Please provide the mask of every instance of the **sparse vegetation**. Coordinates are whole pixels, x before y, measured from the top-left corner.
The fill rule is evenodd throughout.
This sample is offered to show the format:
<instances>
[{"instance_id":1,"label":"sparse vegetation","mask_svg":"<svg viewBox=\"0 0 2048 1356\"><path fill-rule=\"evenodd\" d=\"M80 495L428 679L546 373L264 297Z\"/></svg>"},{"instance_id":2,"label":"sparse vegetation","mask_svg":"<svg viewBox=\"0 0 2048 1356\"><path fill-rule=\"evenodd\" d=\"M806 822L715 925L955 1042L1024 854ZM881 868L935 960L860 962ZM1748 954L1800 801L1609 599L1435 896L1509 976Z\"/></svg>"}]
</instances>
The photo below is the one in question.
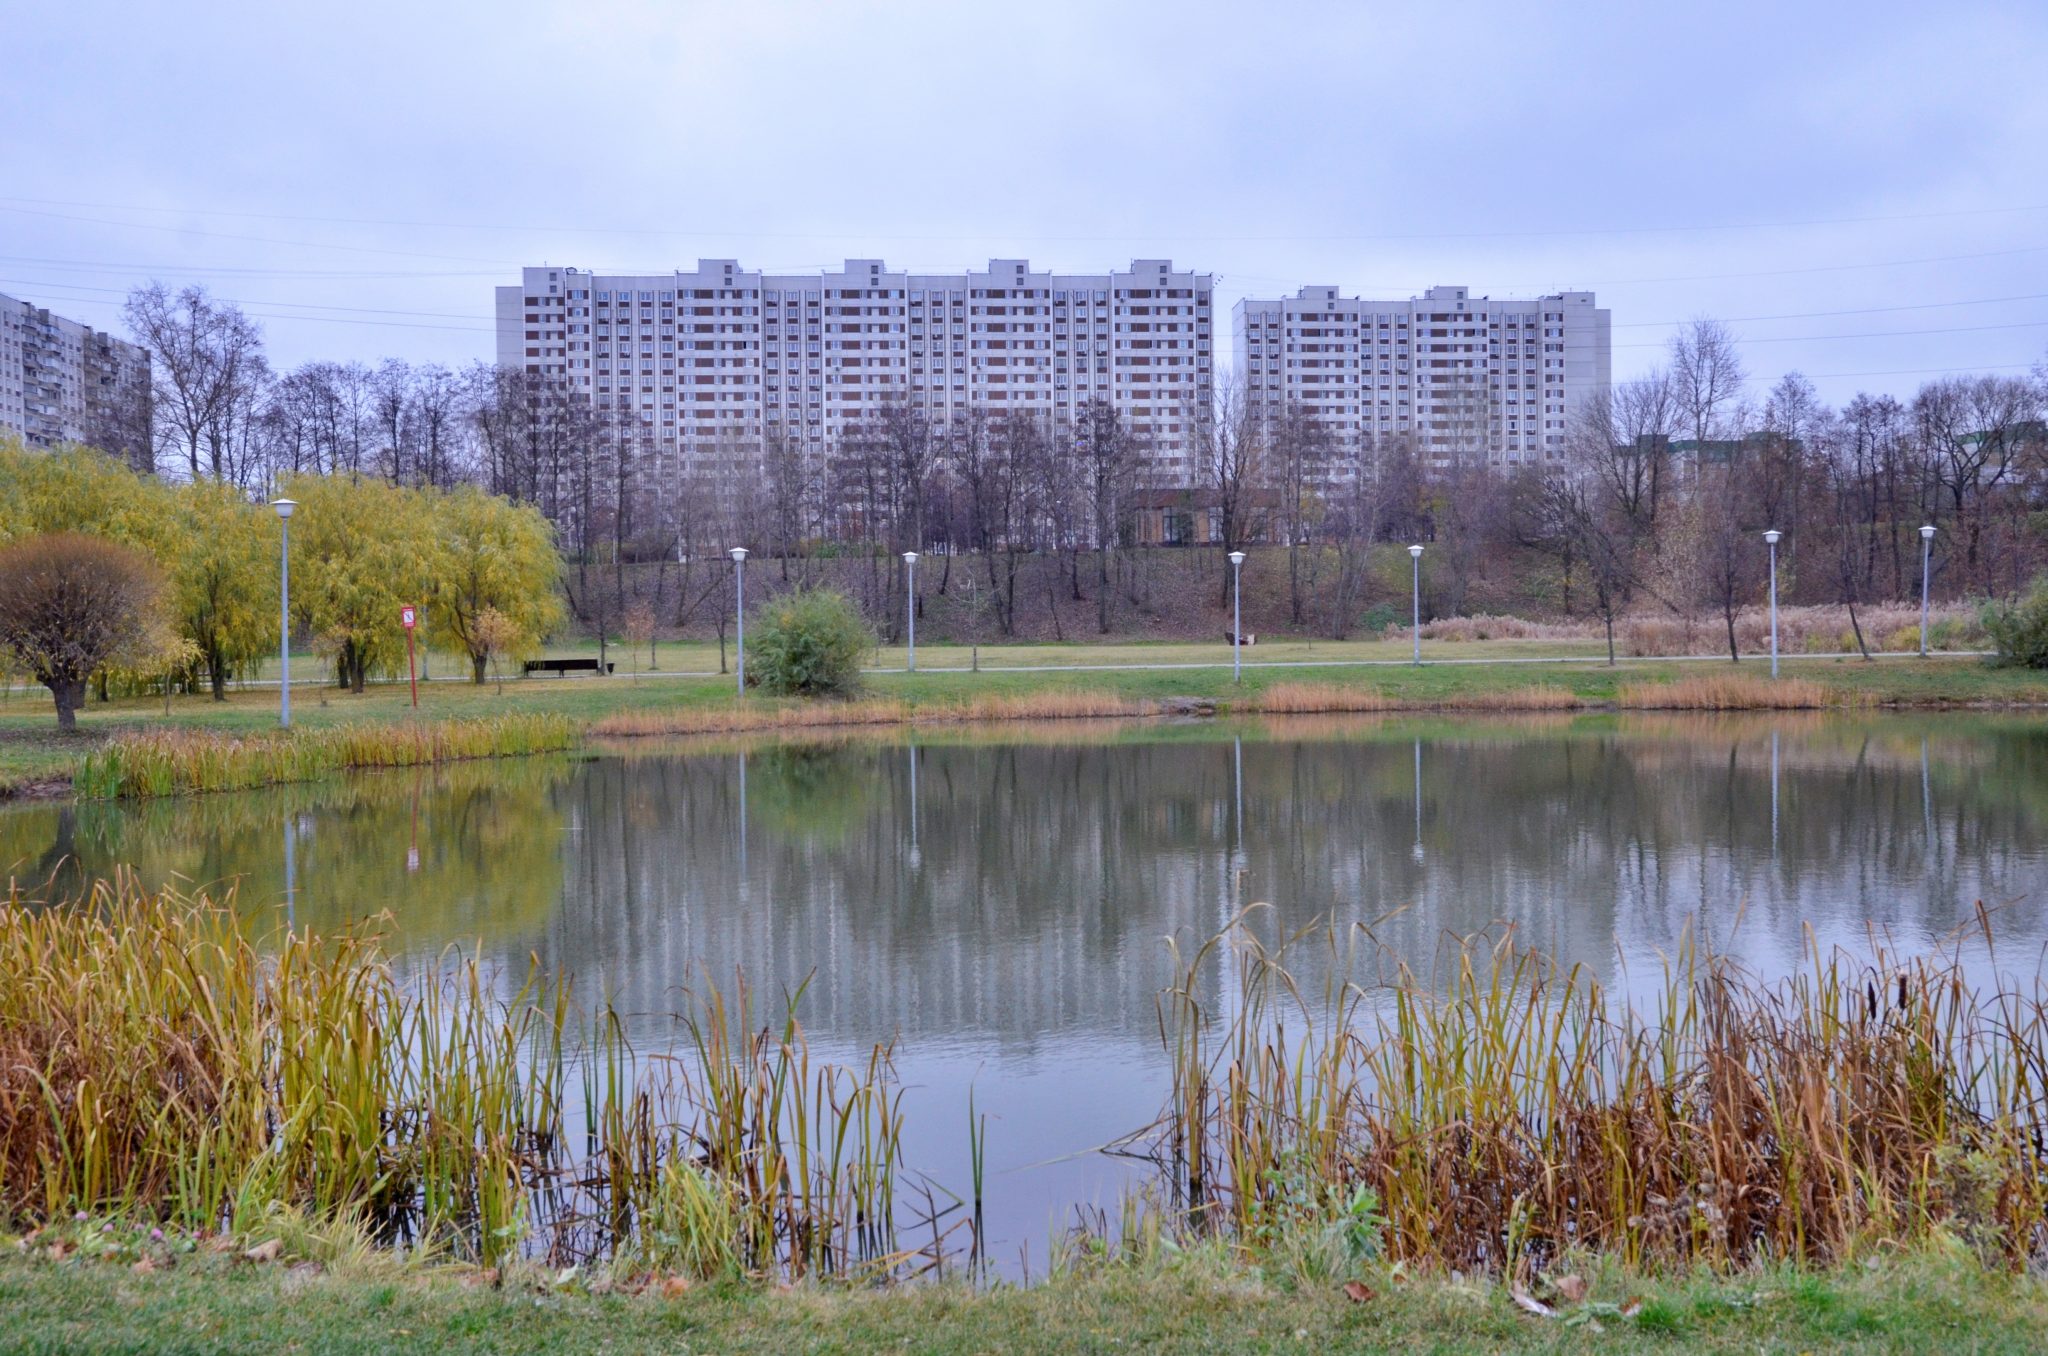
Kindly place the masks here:
<instances>
[{"instance_id":1,"label":"sparse vegetation","mask_svg":"<svg viewBox=\"0 0 2048 1356\"><path fill-rule=\"evenodd\" d=\"M88 798L144 797L233 790L305 781L349 769L432 765L456 760L526 755L564 750L576 743L577 731L568 720L550 715L516 715L479 720L347 726L239 737L201 730L162 730L122 736L85 755L73 780L76 794Z\"/></svg>"},{"instance_id":2,"label":"sparse vegetation","mask_svg":"<svg viewBox=\"0 0 2048 1356\"><path fill-rule=\"evenodd\" d=\"M1982 609L1981 622L1992 643L1998 664L2035 669L2048 668L2048 576L2038 576L2020 598L2010 602L1987 602Z\"/></svg>"}]
</instances>

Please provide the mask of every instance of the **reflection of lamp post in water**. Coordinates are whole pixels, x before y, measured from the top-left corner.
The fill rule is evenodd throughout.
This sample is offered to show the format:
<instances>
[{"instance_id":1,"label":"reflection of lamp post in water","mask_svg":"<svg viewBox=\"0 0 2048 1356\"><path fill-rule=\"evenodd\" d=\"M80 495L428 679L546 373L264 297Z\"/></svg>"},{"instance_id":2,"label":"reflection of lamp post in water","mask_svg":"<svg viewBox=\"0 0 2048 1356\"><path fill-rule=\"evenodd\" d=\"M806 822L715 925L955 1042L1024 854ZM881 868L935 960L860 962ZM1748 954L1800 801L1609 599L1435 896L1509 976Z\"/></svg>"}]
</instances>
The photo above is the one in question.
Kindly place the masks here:
<instances>
[{"instance_id":1,"label":"reflection of lamp post in water","mask_svg":"<svg viewBox=\"0 0 2048 1356\"><path fill-rule=\"evenodd\" d=\"M285 886L285 899L288 931L295 927L295 901L296 881L294 844L296 827L296 817L288 815L284 820L283 831Z\"/></svg>"},{"instance_id":2,"label":"reflection of lamp post in water","mask_svg":"<svg viewBox=\"0 0 2048 1356\"><path fill-rule=\"evenodd\" d=\"M1780 732L1774 728L1771 737L1771 848L1773 859L1777 857L1779 848L1780 764Z\"/></svg>"},{"instance_id":3,"label":"reflection of lamp post in water","mask_svg":"<svg viewBox=\"0 0 2048 1356\"><path fill-rule=\"evenodd\" d=\"M742 894L744 899L747 882L747 754L743 751L739 754L738 775L739 809L738 820L739 871Z\"/></svg>"},{"instance_id":4,"label":"reflection of lamp post in water","mask_svg":"<svg viewBox=\"0 0 2048 1356\"><path fill-rule=\"evenodd\" d=\"M918 830L918 749L913 740L907 744L907 755L909 778L909 814L910 834L909 865L914 871L921 866L921 855Z\"/></svg>"},{"instance_id":5,"label":"reflection of lamp post in water","mask_svg":"<svg viewBox=\"0 0 2048 1356\"><path fill-rule=\"evenodd\" d=\"M1414 742L1414 811L1415 817L1414 840L1412 851L1413 859L1419 863L1423 861L1425 856L1422 838L1422 794L1421 781L1422 747L1421 739L1417 738Z\"/></svg>"}]
</instances>

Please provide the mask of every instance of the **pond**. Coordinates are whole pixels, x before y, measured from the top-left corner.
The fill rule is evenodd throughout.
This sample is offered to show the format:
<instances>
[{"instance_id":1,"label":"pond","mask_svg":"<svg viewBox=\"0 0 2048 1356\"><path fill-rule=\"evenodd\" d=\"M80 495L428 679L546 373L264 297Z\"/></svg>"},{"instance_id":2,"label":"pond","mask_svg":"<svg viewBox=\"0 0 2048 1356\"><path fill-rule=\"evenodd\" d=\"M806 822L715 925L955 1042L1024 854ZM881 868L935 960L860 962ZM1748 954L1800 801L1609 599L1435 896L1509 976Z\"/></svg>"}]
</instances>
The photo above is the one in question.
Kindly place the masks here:
<instances>
[{"instance_id":1,"label":"pond","mask_svg":"<svg viewBox=\"0 0 2048 1356\"><path fill-rule=\"evenodd\" d=\"M1866 949L1874 930L1905 951L1923 950L1991 912L1996 952L1973 940L1972 965L2032 971L2048 932L2048 722L2016 717L1570 717L1491 720L1330 719L1083 725L857 736L820 743L625 743L586 759L533 759L374 775L264 792L123 805L32 804L0 813L0 862L39 892L126 868L146 883L235 884L241 898L322 928L390 909L404 954L422 963L459 944L523 975L529 958L572 976L584 997L611 996L643 1050L672 1041L681 986L743 972L760 996L807 986L801 1010L815 1052L850 1059L893 1037L905 1096L907 1162L957 1192L969 1181L968 1100L988 1116L988 1240L1012 1268L1080 1205L1110 1207L1137 1168L1093 1150L1152 1121L1168 1088L1154 999L1171 974L1166 938L1210 935L1254 902L1269 936L1319 919L1368 924L1394 955L1426 968L1445 937L1514 927L1520 940L1589 967L1613 988L1647 994L1691 925L1762 973L1783 974L1811 944Z\"/></svg>"}]
</instances>

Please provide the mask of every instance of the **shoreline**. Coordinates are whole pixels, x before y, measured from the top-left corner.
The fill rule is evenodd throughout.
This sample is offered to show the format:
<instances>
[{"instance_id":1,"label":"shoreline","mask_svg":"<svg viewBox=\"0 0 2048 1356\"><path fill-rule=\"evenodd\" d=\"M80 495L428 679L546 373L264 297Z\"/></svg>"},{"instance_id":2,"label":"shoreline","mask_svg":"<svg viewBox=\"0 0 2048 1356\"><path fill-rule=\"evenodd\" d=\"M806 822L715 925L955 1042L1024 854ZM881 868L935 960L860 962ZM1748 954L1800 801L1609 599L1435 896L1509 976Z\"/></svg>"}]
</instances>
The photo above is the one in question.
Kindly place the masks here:
<instances>
[{"instance_id":1,"label":"shoreline","mask_svg":"<svg viewBox=\"0 0 2048 1356\"><path fill-rule=\"evenodd\" d=\"M1613 714L1637 711L2023 712L2048 708L2048 677L1951 658L1885 663L1803 657L1785 660L1780 679L1726 665L1545 660L1268 668L1233 683L1228 666L1211 669L1205 682L1184 668L938 671L884 674L860 696L843 700L734 697L723 681L699 679L580 680L573 684L447 685L417 714L404 701L404 689L356 695L315 688L291 737L280 737L266 699L212 703L196 697L167 720L151 698L95 712L78 736L60 736L27 716L0 716L0 803L87 798L77 789L81 770L112 750L155 742L185 743L215 764L240 758L280 761L279 752L347 730L346 742L367 746L319 772L389 764L377 744L445 743L447 734L493 724L556 723L567 734L547 752L588 750L597 741L679 735L799 734L811 730L1104 720L1221 719L1292 714ZM118 799L309 780L304 773L210 784L197 776L156 791L123 790ZM411 765L535 752L521 745L424 756L409 747L396 760Z\"/></svg>"}]
</instances>

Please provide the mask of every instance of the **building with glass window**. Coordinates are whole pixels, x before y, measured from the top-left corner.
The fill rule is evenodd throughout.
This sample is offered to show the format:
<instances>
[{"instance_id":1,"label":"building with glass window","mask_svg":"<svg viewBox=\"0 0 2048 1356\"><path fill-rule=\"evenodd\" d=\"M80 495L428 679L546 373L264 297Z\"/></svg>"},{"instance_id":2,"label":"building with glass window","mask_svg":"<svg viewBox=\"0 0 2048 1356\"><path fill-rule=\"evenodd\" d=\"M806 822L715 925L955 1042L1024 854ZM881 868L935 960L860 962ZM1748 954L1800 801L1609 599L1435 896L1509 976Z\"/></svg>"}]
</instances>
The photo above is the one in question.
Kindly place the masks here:
<instances>
[{"instance_id":1,"label":"building with glass window","mask_svg":"<svg viewBox=\"0 0 2048 1356\"><path fill-rule=\"evenodd\" d=\"M1611 319L1590 292L1566 292L1526 299L1473 298L1466 287L1438 286L1411 300L1388 301L1343 297L1335 286L1311 286L1285 299L1245 299L1233 309L1235 355L1247 405L1270 416L1292 406L1342 444L1374 447L1406 441L1427 461L1440 466L1462 457L1482 458L1492 465L1561 459L1567 425L1583 406L1608 388L1611 374Z\"/></svg>"},{"instance_id":2,"label":"building with glass window","mask_svg":"<svg viewBox=\"0 0 2048 1356\"><path fill-rule=\"evenodd\" d=\"M768 275L716 258L673 273L630 275L561 268L526 268L520 285L497 288L497 348L500 367L554 378L612 417L636 425L663 465L686 475L741 470L773 439L788 438L809 451L828 453L848 431L886 410L908 408L938 427L980 415L1026 412L1069 430L1090 400L1108 400L1141 439L1145 481L1176 486L1190 481L1193 415L1212 400L1212 278L1157 260L1137 260L1125 271L1080 276L1033 271L1024 260L993 260L986 270L937 276L890 271L881 260L848 260L838 272Z\"/></svg>"},{"instance_id":3,"label":"building with glass window","mask_svg":"<svg viewBox=\"0 0 2048 1356\"><path fill-rule=\"evenodd\" d=\"M22 300L0 294L0 434L14 434L35 447L70 442L91 442L131 459L147 459L150 358L147 350Z\"/></svg>"}]
</instances>

